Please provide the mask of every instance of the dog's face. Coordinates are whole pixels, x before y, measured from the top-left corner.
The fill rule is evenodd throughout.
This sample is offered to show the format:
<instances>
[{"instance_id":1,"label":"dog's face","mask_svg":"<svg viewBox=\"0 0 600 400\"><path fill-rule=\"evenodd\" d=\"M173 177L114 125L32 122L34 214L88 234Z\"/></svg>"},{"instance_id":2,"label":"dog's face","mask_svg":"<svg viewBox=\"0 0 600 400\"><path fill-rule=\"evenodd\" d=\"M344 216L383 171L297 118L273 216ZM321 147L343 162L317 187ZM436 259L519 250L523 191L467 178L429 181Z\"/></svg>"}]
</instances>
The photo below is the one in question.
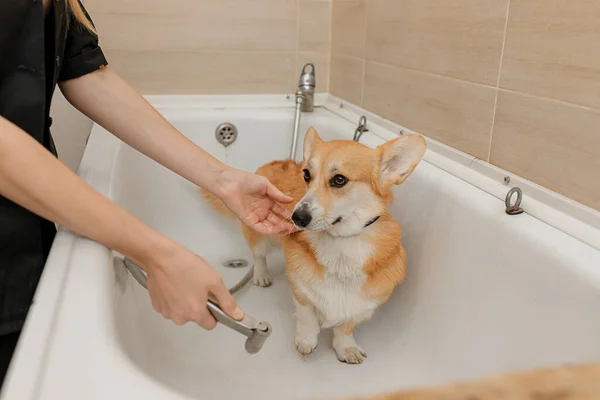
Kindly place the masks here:
<instances>
[{"instance_id":1,"label":"dog's face","mask_svg":"<svg viewBox=\"0 0 600 400\"><path fill-rule=\"evenodd\" d=\"M303 229L311 231L327 231L335 236L350 236L358 233L385 211L387 204L392 200L391 187L401 183L406 179L422 158L426 147L424 139L418 135L402 136L374 149L352 141L337 141L323 142L315 130L311 126L305 135L303 172L308 192L295 206L292 218L295 224Z\"/></svg>"}]
</instances>

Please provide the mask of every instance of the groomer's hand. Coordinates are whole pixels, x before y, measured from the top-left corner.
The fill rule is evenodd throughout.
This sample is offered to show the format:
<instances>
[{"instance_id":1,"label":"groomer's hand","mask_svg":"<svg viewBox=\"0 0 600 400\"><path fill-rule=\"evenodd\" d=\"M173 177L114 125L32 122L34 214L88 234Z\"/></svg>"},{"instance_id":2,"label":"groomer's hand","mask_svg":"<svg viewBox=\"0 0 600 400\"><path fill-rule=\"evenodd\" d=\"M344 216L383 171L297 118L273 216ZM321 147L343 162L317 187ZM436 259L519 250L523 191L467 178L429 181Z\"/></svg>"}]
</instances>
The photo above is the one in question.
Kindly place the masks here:
<instances>
[{"instance_id":1,"label":"groomer's hand","mask_svg":"<svg viewBox=\"0 0 600 400\"><path fill-rule=\"evenodd\" d=\"M236 320L241 320L244 315L225 285L220 275L199 256L174 242L167 242L154 248L143 262L148 278L147 285L151 298L153 307L166 318L171 320L178 325L182 325L188 322L195 322L207 330L212 330L216 325L216 321L205 304L210 296L215 299L225 313Z\"/></svg>"},{"instance_id":2,"label":"groomer's hand","mask_svg":"<svg viewBox=\"0 0 600 400\"><path fill-rule=\"evenodd\" d=\"M217 178L216 193L223 203L247 225L264 234L288 234L293 232L297 229L291 222L291 213L282 207L279 203L287 204L292 202L293 198L287 196L280 191L265 177L239 170L226 169Z\"/></svg>"}]
</instances>

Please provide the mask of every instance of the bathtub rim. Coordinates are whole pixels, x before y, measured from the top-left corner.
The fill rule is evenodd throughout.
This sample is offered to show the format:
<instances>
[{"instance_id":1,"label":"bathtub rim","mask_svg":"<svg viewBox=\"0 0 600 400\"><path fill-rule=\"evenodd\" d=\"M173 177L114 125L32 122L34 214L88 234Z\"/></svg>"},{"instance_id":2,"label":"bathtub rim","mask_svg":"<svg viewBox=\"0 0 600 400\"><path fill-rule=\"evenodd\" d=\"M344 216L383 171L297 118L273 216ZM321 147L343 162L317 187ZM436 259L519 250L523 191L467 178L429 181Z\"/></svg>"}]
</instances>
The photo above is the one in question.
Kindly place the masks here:
<instances>
[{"instance_id":1,"label":"bathtub rim","mask_svg":"<svg viewBox=\"0 0 600 400\"><path fill-rule=\"evenodd\" d=\"M25 400L39 398L39 391L45 384L44 374L50 365L62 360L53 360L48 354L57 344L54 335L58 322L56 318L62 309L63 290L67 285L66 278L72 271L71 259L75 256L81 244L102 252L109 252L104 247L79 236L65 229L60 228L35 296L35 302L28 317L11 366L8 372L0 398L7 399L17 398ZM501 200L509 189L503 182L504 175L511 176L512 183L522 188L524 193L523 205L526 213L600 251L600 213L574 201L442 144L423 135L429 144L423 161L433 165ZM291 108L295 105L293 96L279 95L215 95L197 96L145 96L151 104L161 111L185 108L209 109L240 108ZM353 123L363 114L367 116L369 129L360 140L364 145L375 146L395 137L401 128L406 134L417 133L382 118L333 96L321 95L317 104L319 108ZM118 151L113 151L111 160L100 159L106 152L89 152L87 147L77 174L103 194L110 197L110 179L106 179L107 173L111 176ZM167 394L183 399L180 393L171 391L154 381L147 379L129 363L125 356L117 353L119 349L112 349L107 355L112 361L119 362L114 371L107 373L118 377L118 381L144 382L147 398L158 398ZM113 135L93 135L103 129L94 123L89 143L104 146L119 146L120 142ZM104 273L106 259L95 260L94 275L101 276L105 282L111 275ZM142 395L130 386L121 388L122 394L128 391L137 396ZM52 393L47 393L48 398L52 398Z\"/></svg>"}]
</instances>

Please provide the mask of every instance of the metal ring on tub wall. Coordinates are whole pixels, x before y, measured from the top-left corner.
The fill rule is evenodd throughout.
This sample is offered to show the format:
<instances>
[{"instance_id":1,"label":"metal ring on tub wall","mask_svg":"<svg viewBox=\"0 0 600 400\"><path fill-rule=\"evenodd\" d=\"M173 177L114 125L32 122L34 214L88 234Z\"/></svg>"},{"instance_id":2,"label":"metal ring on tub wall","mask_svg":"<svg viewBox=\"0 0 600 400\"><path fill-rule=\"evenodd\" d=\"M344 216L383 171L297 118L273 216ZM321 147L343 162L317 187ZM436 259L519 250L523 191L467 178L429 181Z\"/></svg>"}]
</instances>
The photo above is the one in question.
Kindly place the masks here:
<instances>
[{"instance_id":1,"label":"metal ring on tub wall","mask_svg":"<svg viewBox=\"0 0 600 400\"><path fill-rule=\"evenodd\" d=\"M506 213L510 215L517 215L523 213L523 209L520 207L522 200L522 190L518 187L513 187L508 192L505 199ZM514 193L517 193L517 198L514 205L511 205L511 199Z\"/></svg>"},{"instance_id":2,"label":"metal ring on tub wall","mask_svg":"<svg viewBox=\"0 0 600 400\"><path fill-rule=\"evenodd\" d=\"M353 141L358 142L359 142L360 138L363 133L363 132L367 132L368 130L366 127L367 122L366 115L365 117L364 115L360 117L359 122L354 134Z\"/></svg>"}]
</instances>

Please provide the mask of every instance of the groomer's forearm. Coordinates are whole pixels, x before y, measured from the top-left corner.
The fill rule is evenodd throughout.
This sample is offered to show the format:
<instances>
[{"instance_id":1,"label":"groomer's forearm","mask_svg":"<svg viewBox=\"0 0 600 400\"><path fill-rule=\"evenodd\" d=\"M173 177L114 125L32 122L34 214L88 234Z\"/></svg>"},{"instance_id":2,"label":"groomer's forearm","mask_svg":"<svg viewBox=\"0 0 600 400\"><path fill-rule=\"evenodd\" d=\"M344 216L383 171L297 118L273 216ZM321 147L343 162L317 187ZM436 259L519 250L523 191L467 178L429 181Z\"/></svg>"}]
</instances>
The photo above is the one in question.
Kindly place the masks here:
<instances>
[{"instance_id":1,"label":"groomer's forearm","mask_svg":"<svg viewBox=\"0 0 600 400\"><path fill-rule=\"evenodd\" d=\"M142 263L146 262L146 257L156 251L162 250L169 242L151 229L96 191L70 170L23 130L0 116L0 194L34 213L68 228L77 233L94 240Z\"/></svg>"},{"instance_id":2,"label":"groomer's forearm","mask_svg":"<svg viewBox=\"0 0 600 400\"><path fill-rule=\"evenodd\" d=\"M60 87L67 100L81 112L129 145L181 176L198 185L215 193L217 190L215 176L230 168L207 153L180 133L167 121L134 89L113 71L108 67L79 78L61 83Z\"/></svg>"}]
</instances>

